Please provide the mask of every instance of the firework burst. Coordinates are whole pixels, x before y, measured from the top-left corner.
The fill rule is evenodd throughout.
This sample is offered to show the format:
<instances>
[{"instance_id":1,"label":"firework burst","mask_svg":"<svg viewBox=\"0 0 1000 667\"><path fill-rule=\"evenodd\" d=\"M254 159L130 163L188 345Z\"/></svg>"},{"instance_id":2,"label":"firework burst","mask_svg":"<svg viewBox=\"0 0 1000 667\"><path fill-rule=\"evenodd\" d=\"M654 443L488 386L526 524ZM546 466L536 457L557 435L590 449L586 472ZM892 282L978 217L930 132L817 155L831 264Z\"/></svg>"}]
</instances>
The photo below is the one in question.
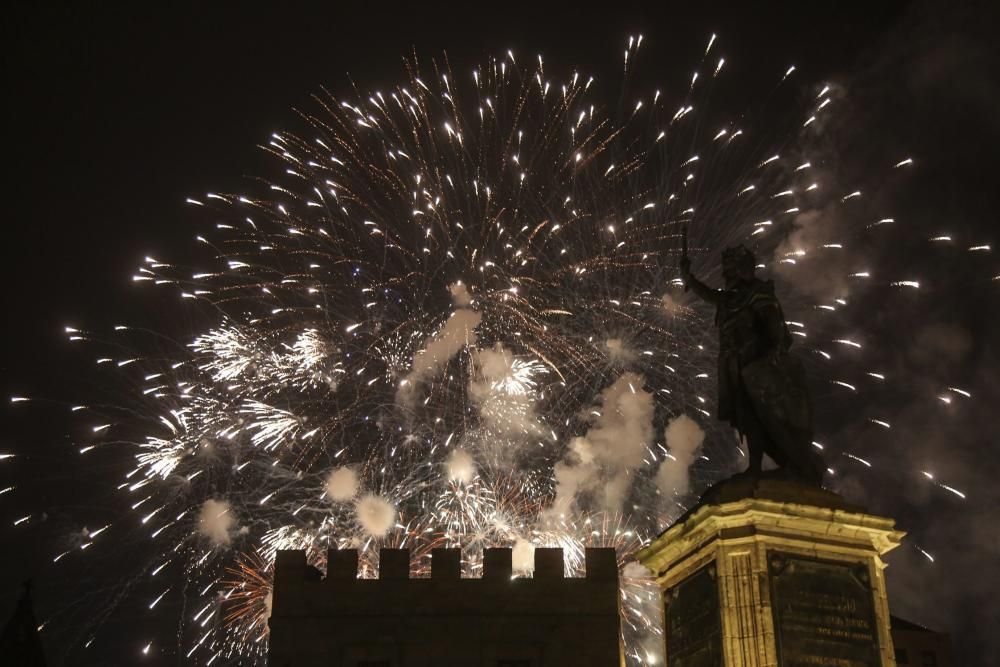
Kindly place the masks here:
<instances>
[{"instance_id":1,"label":"firework burst","mask_svg":"<svg viewBox=\"0 0 1000 667\"><path fill-rule=\"evenodd\" d=\"M125 408L81 408L94 436L80 452L125 444L135 464L122 485L152 555L138 577L163 564L196 583L198 615L186 620L178 651L199 662L259 660L265 653L273 560L278 549L305 549L309 562L323 570L329 547L358 548L361 576L375 576L379 547L409 546L419 576L435 546L462 547L465 575L476 576L486 546L514 546L516 569L535 546L563 546L569 572L580 572L586 546L613 546L622 561L691 503L693 491L742 466L740 443L712 420L715 350L710 315L685 299L676 268L682 228L688 228L696 269L711 277L718 250L737 241L752 244L766 269L785 274L812 263L814 271L838 270L835 290L788 295L785 311L817 378L855 390L838 376L831 322L848 293L870 278L842 262L848 243L878 224L853 191L823 183L804 147L823 125L838 91L819 86L775 121L736 114L723 121L701 108L705 86L725 74L714 34L698 68L679 96L650 90L623 106L609 107L591 75L505 54L470 69L410 60L405 81L391 89L318 94L293 131L274 133L263 146L275 168L240 193L211 193L187 199L203 227L195 267L146 258L133 280L177 292L207 324L168 353L153 353L150 335L120 326L113 338L72 328L67 334L103 349L99 359L139 387ZM645 574L626 567L621 596L628 661L655 660L658 600ZM667 427L683 416L697 433L681 457ZM810 218L837 215L836 239L803 235ZM630 39L625 58L626 77L636 68L641 39ZM796 86L791 69L774 77L776 86ZM887 158L886 171L910 165Z\"/></svg>"}]
</instances>

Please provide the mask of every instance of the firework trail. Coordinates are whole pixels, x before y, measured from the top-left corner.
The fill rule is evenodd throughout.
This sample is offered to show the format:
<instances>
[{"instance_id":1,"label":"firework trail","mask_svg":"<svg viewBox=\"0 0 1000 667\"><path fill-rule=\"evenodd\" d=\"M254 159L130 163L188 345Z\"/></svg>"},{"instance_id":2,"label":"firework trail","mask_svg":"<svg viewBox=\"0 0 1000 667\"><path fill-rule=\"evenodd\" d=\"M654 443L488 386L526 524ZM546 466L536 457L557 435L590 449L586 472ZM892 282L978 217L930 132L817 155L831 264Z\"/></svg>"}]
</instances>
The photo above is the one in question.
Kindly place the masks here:
<instances>
[{"instance_id":1,"label":"firework trail","mask_svg":"<svg viewBox=\"0 0 1000 667\"><path fill-rule=\"evenodd\" d=\"M506 53L473 68L408 60L405 81L394 88L317 95L294 131L274 133L263 146L275 168L240 193L209 193L186 200L202 226L194 268L147 257L133 280L176 292L206 324L189 338L118 327L111 336L70 328L69 339L89 342L133 390L124 408L74 407L93 433L79 454L112 447L135 463L115 491L127 497L129 511L106 527L108 535L139 532L135 577L160 576L163 596L185 596L177 651L198 664L258 661L264 656L275 550L301 548L321 570L330 546L359 548L361 576L375 576L380 546L410 547L418 568L426 568L434 546L461 546L466 575L476 576L486 546L510 546L522 575L536 546L563 546L571 572L581 570L585 546L614 546L622 561L685 509L708 483L743 467L741 443L713 420L715 345L710 313L686 300L676 270L682 228L687 227L696 271L712 280L721 248L742 242L752 246L767 272L834 271L836 288L787 294L785 310L817 382L842 391L860 391L839 361L861 345L828 333L849 294L876 282L868 271L849 267L850 245L891 218L870 216L860 192L824 182L805 148L835 110L839 90L797 83L792 68L774 75L772 85L804 93L777 116L737 114L725 120L701 106L726 72L714 34L695 73L672 95L653 89L610 109L591 75ZM630 664L656 661L659 601L647 575L633 564L623 569L623 632ZM624 60L626 82L637 65L642 38L629 38ZM818 237L810 223L820 216L837 220L835 237ZM827 448L828 465L866 461L855 453ZM892 155L885 160L888 177L913 163ZM97 537L104 529L86 535L86 547L115 548ZM969 398L949 387L940 400ZM918 288L918 282L886 280L901 288Z\"/></svg>"}]
</instances>

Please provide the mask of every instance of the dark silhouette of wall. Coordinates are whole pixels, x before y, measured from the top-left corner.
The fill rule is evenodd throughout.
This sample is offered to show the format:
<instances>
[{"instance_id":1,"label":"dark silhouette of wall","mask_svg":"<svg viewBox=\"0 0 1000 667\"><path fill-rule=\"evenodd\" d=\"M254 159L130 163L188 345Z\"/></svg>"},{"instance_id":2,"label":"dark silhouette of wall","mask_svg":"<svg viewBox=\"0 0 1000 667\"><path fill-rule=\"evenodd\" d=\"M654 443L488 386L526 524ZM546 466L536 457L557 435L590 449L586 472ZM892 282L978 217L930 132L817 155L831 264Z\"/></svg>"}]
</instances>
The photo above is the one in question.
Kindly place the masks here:
<instances>
[{"instance_id":1,"label":"dark silhouette of wall","mask_svg":"<svg viewBox=\"0 0 1000 667\"><path fill-rule=\"evenodd\" d=\"M891 631L896 659L898 667L950 667L954 664L952 660L951 642L949 634L937 632L898 617L891 616Z\"/></svg>"},{"instance_id":2,"label":"dark silhouette of wall","mask_svg":"<svg viewBox=\"0 0 1000 667\"><path fill-rule=\"evenodd\" d=\"M614 549L586 549L586 578L565 578L562 549L536 549L534 578L512 578L511 549L489 549L485 551L482 578L461 578L459 549L434 549L430 578L410 578L410 555L407 549L381 549L378 579L357 579L357 551L330 549L326 577L307 564L304 551L278 551L270 625L269 667L509 667L614 666L619 664L618 571Z\"/></svg>"}]
</instances>

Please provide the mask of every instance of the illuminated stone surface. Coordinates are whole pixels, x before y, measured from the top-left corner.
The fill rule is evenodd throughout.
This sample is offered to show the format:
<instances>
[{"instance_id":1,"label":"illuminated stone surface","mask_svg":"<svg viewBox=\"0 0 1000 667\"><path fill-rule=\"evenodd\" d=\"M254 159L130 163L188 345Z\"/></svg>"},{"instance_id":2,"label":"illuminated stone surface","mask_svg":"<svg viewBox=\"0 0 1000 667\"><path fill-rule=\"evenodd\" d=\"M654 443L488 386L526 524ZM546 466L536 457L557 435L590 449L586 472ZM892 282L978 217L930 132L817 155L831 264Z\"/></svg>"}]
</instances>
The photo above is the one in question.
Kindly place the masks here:
<instances>
[{"instance_id":1,"label":"illuminated stone surface","mask_svg":"<svg viewBox=\"0 0 1000 667\"><path fill-rule=\"evenodd\" d=\"M898 545L904 534L894 528L894 520L871 515L830 492L785 481L736 477L709 489L699 504L637 554L639 561L651 570L664 593L667 660L669 667L888 667L895 666L882 556Z\"/></svg>"}]
</instances>

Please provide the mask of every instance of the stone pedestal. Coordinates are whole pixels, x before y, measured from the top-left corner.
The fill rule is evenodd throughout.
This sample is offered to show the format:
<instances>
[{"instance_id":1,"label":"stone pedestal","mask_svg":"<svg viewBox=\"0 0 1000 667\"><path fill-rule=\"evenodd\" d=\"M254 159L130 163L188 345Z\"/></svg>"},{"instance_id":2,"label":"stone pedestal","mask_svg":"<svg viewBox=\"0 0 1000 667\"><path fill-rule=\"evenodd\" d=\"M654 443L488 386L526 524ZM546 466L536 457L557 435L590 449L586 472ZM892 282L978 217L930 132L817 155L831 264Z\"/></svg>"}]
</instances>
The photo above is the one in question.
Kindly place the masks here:
<instances>
[{"instance_id":1,"label":"stone pedestal","mask_svg":"<svg viewBox=\"0 0 1000 667\"><path fill-rule=\"evenodd\" d=\"M789 482L735 478L714 486L693 509L637 554L639 561L653 572L664 594L667 667L895 667L882 555L898 545L904 533L894 529L894 520L868 514L830 492Z\"/></svg>"}]
</instances>

